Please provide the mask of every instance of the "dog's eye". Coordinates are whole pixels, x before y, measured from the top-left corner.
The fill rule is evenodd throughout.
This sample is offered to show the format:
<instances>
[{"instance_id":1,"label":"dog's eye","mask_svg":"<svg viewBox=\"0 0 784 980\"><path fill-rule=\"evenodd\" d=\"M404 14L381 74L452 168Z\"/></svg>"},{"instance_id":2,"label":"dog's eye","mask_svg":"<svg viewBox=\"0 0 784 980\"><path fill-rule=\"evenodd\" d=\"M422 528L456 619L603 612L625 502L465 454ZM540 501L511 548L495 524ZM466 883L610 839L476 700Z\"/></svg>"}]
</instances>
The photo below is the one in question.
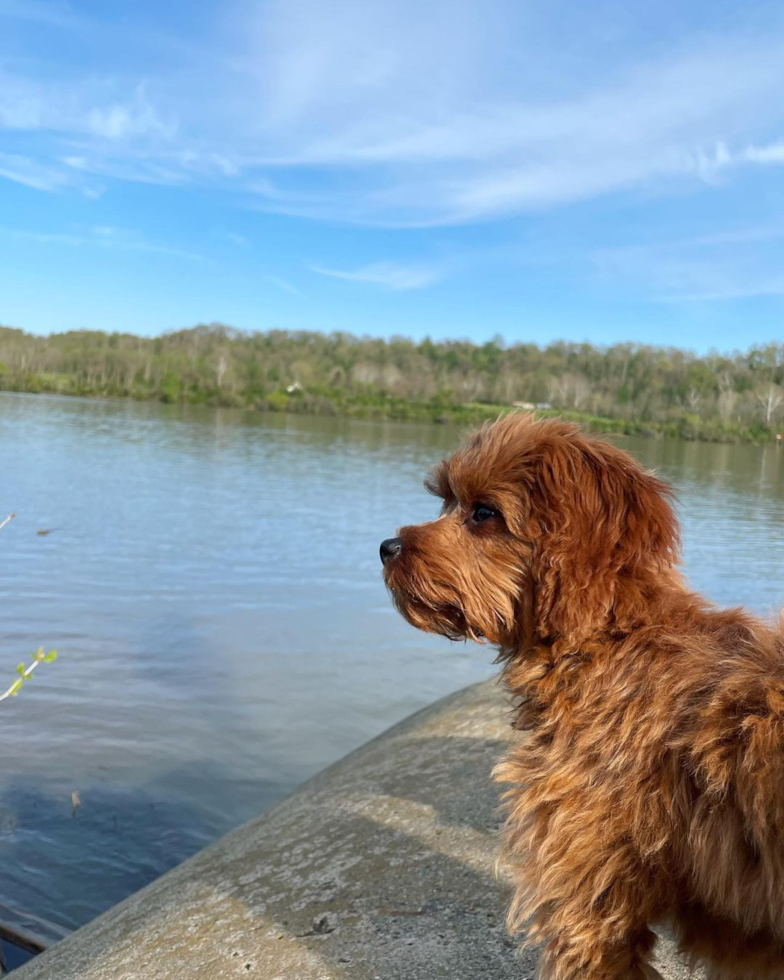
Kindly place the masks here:
<instances>
[{"instance_id":1,"label":"dog's eye","mask_svg":"<svg viewBox=\"0 0 784 980\"><path fill-rule=\"evenodd\" d=\"M485 505L480 504L475 507L471 517L475 523L482 523L498 515L497 511Z\"/></svg>"}]
</instances>

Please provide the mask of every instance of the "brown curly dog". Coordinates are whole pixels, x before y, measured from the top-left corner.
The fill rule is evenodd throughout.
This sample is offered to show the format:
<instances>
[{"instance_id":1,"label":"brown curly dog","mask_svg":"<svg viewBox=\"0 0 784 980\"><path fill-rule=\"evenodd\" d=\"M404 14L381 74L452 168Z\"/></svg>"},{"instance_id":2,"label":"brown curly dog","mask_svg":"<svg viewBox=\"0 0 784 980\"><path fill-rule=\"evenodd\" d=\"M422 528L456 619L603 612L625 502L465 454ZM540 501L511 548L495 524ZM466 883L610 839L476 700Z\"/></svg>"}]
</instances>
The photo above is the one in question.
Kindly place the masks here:
<instances>
[{"instance_id":1,"label":"brown curly dog","mask_svg":"<svg viewBox=\"0 0 784 980\"><path fill-rule=\"evenodd\" d=\"M542 976L554 980L615 980L659 976L648 963L655 937L649 925L670 921L686 954L717 980L784 979L784 626L764 622L739 609L719 610L687 588L677 568L679 534L668 487L626 453L559 420L538 421L513 413L483 428L432 473L425 486L444 501L439 520L405 528L381 546L385 578L397 607L412 625L456 639L486 640L498 647L505 681L514 698L516 726L530 732L496 770L506 789L505 861L515 882L508 926L543 947Z\"/></svg>"}]
</instances>

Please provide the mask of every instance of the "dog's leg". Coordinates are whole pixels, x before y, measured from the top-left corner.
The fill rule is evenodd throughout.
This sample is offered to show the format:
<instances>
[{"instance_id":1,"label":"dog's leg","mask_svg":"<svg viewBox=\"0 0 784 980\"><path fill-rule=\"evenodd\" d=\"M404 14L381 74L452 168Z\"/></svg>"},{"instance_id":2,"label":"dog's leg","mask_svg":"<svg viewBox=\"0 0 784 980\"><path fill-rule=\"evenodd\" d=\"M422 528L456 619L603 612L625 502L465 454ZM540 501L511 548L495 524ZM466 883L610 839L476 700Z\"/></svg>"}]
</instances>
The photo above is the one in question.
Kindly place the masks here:
<instances>
[{"instance_id":1,"label":"dog's leg","mask_svg":"<svg viewBox=\"0 0 784 980\"><path fill-rule=\"evenodd\" d=\"M569 936L561 934L545 946L540 973L541 980L618 980L661 980L660 974L650 965L649 958L656 936L646 928L610 944L586 923L586 928Z\"/></svg>"},{"instance_id":2,"label":"dog's leg","mask_svg":"<svg viewBox=\"0 0 784 980\"><path fill-rule=\"evenodd\" d=\"M576 790L569 785L577 778L559 758L553 759L551 746L543 740L513 751L497 771L498 778L517 785L507 795L509 814L505 825L502 864L514 888L507 921L511 933L526 935L526 943L543 948L542 980L651 980L649 965L656 937L647 925L664 917L670 901L662 877L641 859L628 823L630 807L619 807L600 781L581 776L585 783Z\"/></svg>"},{"instance_id":3,"label":"dog's leg","mask_svg":"<svg viewBox=\"0 0 784 980\"><path fill-rule=\"evenodd\" d=\"M620 841L615 847L604 849L596 844L601 841L601 834L591 830L587 840L578 840L578 847L566 846L561 838L548 833L548 839L561 848L562 860L546 861L554 850L530 835L525 839L529 850L515 853L518 863L511 870L516 887L508 919L511 932L527 932L527 942L542 947L541 980L655 980L657 974L649 964L656 937L647 924L660 918L662 897L650 885L650 877L640 865L630 845Z\"/></svg>"},{"instance_id":4,"label":"dog's leg","mask_svg":"<svg viewBox=\"0 0 784 980\"><path fill-rule=\"evenodd\" d=\"M681 953L689 960L693 967L702 964L705 969L708 980L784 980L784 943L775 940L768 934L747 935L742 932L734 922L717 917L698 905L690 904L680 909L674 923L678 936Z\"/></svg>"}]
</instances>

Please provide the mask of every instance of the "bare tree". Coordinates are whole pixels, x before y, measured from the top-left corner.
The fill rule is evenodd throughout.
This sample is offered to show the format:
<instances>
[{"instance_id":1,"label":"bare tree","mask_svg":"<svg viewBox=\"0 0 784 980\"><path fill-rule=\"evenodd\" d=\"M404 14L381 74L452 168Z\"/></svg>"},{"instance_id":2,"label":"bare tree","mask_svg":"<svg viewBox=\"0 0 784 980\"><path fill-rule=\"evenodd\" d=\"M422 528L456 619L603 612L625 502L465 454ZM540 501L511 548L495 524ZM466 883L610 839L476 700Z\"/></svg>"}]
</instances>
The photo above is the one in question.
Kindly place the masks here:
<instances>
[{"instance_id":1,"label":"bare tree","mask_svg":"<svg viewBox=\"0 0 784 980\"><path fill-rule=\"evenodd\" d=\"M218 358L216 368L216 380L218 389L222 387L223 379L228 368L229 364L228 358L226 356L225 352L221 351Z\"/></svg>"},{"instance_id":2,"label":"bare tree","mask_svg":"<svg viewBox=\"0 0 784 980\"><path fill-rule=\"evenodd\" d=\"M730 389L723 389L720 393L717 400L717 406L720 417L724 423L729 422L737 401L737 396L736 392Z\"/></svg>"},{"instance_id":3,"label":"bare tree","mask_svg":"<svg viewBox=\"0 0 784 980\"><path fill-rule=\"evenodd\" d=\"M727 372L725 372L718 377L719 393L717 400L717 409L722 420L725 423L729 422L737 401L738 396L733 384L732 376Z\"/></svg>"},{"instance_id":4,"label":"bare tree","mask_svg":"<svg viewBox=\"0 0 784 980\"><path fill-rule=\"evenodd\" d=\"M764 386L761 391L755 392L757 399L762 406L765 416L765 421L768 426L784 402L784 389L772 382Z\"/></svg>"},{"instance_id":5,"label":"bare tree","mask_svg":"<svg viewBox=\"0 0 784 980\"><path fill-rule=\"evenodd\" d=\"M591 394L591 388L586 378L580 374L568 373L554 379L551 386L551 396L556 403L563 407L579 410L586 405Z\"/></svg>"}]
</instances>

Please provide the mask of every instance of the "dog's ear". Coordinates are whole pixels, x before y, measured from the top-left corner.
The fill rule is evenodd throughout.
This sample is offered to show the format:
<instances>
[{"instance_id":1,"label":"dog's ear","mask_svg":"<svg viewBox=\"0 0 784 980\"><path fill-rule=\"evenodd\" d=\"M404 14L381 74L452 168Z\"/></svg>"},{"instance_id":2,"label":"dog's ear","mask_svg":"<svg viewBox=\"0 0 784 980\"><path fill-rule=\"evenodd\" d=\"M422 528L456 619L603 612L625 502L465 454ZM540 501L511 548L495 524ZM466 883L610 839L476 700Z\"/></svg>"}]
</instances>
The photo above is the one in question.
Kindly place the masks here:
<instances>
[{"instance_id":1,"label":"dog's ear","mask_svg":"<svg viewBox=\"0 0 784 980\"><path fill-rule=\"evenodd\" d=\"M534 578L537 626L541 633L571 637L576 641L614 620L619 625L628 615L645 582L677 562L679 538L678 523L670 503L671 491L667 485L643 469L632 457L611 445L580 438L554 440L540 449L531 486L531 531L535 541Z\"/></svg>"}]
</instances>

